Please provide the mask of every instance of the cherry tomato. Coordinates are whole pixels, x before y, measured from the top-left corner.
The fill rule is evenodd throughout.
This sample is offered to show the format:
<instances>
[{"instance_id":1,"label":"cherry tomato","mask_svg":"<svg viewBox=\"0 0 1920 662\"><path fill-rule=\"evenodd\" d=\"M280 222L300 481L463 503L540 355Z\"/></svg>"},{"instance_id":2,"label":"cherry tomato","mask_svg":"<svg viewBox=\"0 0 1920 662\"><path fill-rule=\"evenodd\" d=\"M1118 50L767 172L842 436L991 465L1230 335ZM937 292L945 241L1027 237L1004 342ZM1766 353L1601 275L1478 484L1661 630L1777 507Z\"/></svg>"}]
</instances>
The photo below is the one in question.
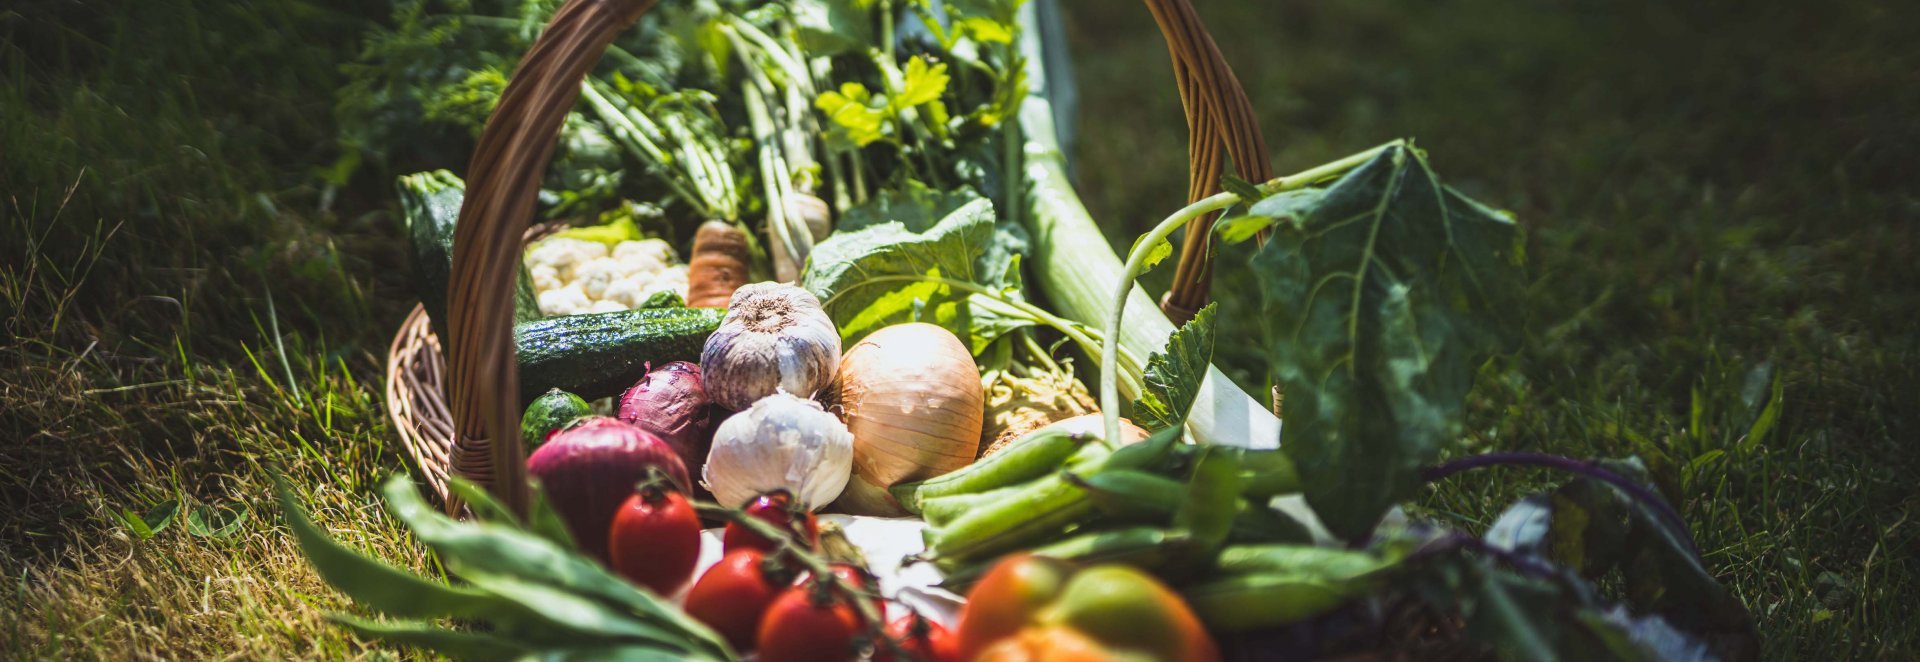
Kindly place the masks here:
<instances>
[{"instance_id":1,"label":"cherry tomato","mask_svg":"<svg viewBox=\"0 0 1920 662\"><path fill-rule=\"evenodd\" d=\"M885 615L885 599L878 595L877 581L868 570L855 564L842 562L828 564L834 575L850 586L857 592L870 595L876 614ZM809 583L809 576L803 573L795 582L795 587Z\"/></svg>"},{"instance_id":2,"label":"cherry tomato","mask_svg":"<svg viewBox=\"0 0 1920 662\"><path fill-rule=\"evenodd\" d=\"M654 487L645 487L627 499L615 513L610 529L608 550L612 566L616 573L663 596L673 594L690 579L698 561L701 528L697 514L685 497L679 493Z\"/></svg>"},{"instance_id":3,"label":"cherry tomato","mask_svg":"<svg viewBox=\"0 0 1920 662\"><path fill-rule=\"evenodd\" d=\"M861 621L853 608L841 597L818 582L806 582L801 585L788 588L770 606L759 630L757 643L760 662L841 662L852 660L857 653L854 642L861 631Z\"/></svg>"},{"instance_id":4,"label":"cherry tomato","mask_svg":"<svg viewBox=\"0 0 1920 662\"><path fill-rule=\"evenodd\" d=\"M961 658L958 648L958 640L943 626L916 613L910 613L891 622L887 629L887 636L898 644L905 654L903 662L960 662ZM894 662L895 658L891 649L880 646L873 658L874 662Z\"/></svg>"},{"instance_id":5,"label":"cherry tomato","mask_svg":"<svg viewBox=\"0 0 1920 662\"><path fill-rule=\"evenodd\" d=\"M745 653L753 649L760 626L768 607L788 586L787 571L756 549L741 549L726 553L722 560L707 570L690 590L685 601L684 611L722 635L737 652Z\"/></svg>"},{"instance_id":6,"label":"cherry tomato","mask_svg":"<svg viewBox=\"0 0 1920 662\"><path fill-rule=\"evenodd\" d=\"M792 531L798 530L806 537L802 542L809 548L817 546L819 537L817 520L811 511L795 503L791 493L783 489L760 495L742 509L748 515L772 524L783 530ZM778 547L776 542L749 530L733 521L725 525L723 536L723 549L727 551L750 547L773 553Z\"/></svg>"}]
</instances>

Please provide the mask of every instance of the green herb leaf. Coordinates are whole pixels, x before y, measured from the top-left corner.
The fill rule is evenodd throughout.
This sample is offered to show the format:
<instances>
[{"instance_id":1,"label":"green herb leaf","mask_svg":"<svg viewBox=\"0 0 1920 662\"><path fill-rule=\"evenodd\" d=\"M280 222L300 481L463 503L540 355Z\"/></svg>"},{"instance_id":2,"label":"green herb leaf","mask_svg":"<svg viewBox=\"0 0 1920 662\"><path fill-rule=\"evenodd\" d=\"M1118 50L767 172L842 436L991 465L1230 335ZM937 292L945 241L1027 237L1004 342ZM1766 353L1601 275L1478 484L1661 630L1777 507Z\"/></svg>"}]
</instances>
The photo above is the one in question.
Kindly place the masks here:
<instances>
[{"instance_id":1,"label":"green herb leaf","mask_svg":"<svg viewBox=\"0 0 1920 662\"><path fill-rule=\"evenodd\" d=\"M1413 494L1419 469L1434 459L1443 441L1457 434L1465 396L1478 365L1509 342L1512 304L1522 282L1517 228L1509 219L1441 184L1418 151L1394 146L1314 196L1274 196L1256 207L1284 199L1295 222L1282 225L1252 261L1263 296L1267 327L1266 348L1276 381L1285 386L1289 414L1282 447L1298 464L1308 501L1333 533L1350 539L1365 535L1392 504Z\"/></svg>"},{"instance_id":2,"label":"green herb leaf","mask_svg":"<svg viewBox=\"0 0 1920 662\"><path fill-rule=\"evenodd\" d=\"M855 145L864 147L884 137L888 129L887 119L890 117L886 103L877 101L870 91L858 82L846 82L837 91L831 90L820 93L814 105L827 116L837 131L843 133L845 138Z\"/></svg>"},{"instance_id":3,"label":"green herb leaf","mask_svg":"<svg viewBox=\"0 0 1920 662\"><path fill-rule=\"evenodd\" d=\"M1173 247L1170 241L1162 238L1147 250L1143 263L1142 273L1163 261L1173 253ZM1139 249L1139 240L1147 238L1143 234L1129 250L1129 254Z\"/></svg>"},{"instance_id":4,"label":"green herb leaf","mask_svg":"<svg viewBox=\"0 0 1920 662\"><path fill-rule=\"evenodd\" d=\"M170 499L157 504L143 515L129 509L124 509L119 515L125 525L141 540L149 539L169 526L179 509L179 501Z\"/></svg>"},{"instance_id":5,"label":"green herb leaf","mask_svg":"<svg viewBox=\"0 0 1920 662\"><path fill-rule=\"evenodd\" d=\"M209 506L200 506L191 511L186 522L187 531L193 536L214 539L227 537L239 531L242 525L248 518L248 511L243 508L216 508Z\"/></svg>"},{"instance_id":6,"label":"green herb leaf","mask_svg":"<svg viewBox=\"0 0 1920 662\"><path fill-rule=\"evenodd\" d=\"M1134 419L1149 429L1177 427L1184 422L1196 398L1202 381L1206 376L1214 349L1214 320L1217 304L1210 303L1195 314L1194 318L1183 325L1170 336L1164 351L1151 353L1144 372L1144 393L1133 405Z\"/></svg>"},{"instance_id":7,"label":"green herb leaf","mask_svg":"<svg viewBox=\"0 0 1920 662\"><path fill-rule=\"evenodd\" d=\"M901 90L889 102L890 107L894 112L937 101L946 89L950 79L947 73L947 65L942 63L929 66L924 58L916 55L907 62L904 68Z\"/></svg>"}]
</instances>

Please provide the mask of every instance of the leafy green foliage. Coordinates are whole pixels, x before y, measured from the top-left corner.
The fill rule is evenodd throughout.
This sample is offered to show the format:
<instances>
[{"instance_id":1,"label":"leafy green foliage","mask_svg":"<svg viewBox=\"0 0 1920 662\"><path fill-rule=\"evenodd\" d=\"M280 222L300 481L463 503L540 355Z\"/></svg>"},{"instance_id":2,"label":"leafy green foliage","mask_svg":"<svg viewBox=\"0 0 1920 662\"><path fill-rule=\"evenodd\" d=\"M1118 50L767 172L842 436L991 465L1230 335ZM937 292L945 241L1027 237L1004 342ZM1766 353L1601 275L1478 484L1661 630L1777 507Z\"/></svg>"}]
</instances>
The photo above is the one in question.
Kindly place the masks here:
<instances>
[{"instance_id":1,"label":"leafy green foliage","mask_svg":"<svg viewBox=\"0 0 1920 662\"><path fill-rule=\"evenodd\" d=\"M816 246L802 285L822 299L849 344L884 326L909 320L938 324L966 340L971 351L978 354L1002 334L1033 322L994 299L1021 300L1016 239L996 231L991 203L977 198L960 206L923 231L914 231L899 220L873 224L856 231L842 231ZM989 297L951 285L926 279L946 279L976 286L993 294Z\"/></svg>"},{"instance_id":2,"label":"leafy green foliage","mask_svg":"<svg viewBox=\"0 0 1920 662\"><path fill-rule=\"evenodd\" d=\"M563 650L617 646L635 646L689 659L731 659L732 653L715 634L670 604L622 580L576 552L519 526L515 517L469 482L454 488L468 497L478 496L477 511L485 514L482 522L457 522L423 501L412 482L402 474L389 479L384 488L390 510L438 553L448 568L472 583L472 587L454 587L423 579L343 547L313 525L284 484L279 487L283 512L307 556L328 582L369 607L395 617L414 619L450 616L481 619L494 625L492 635L446 630L419 622L383 624L336 616L340 621L367 635L463 656L491 645L501 653L517 650Z\"/></svg>"},{"instance_id":3,"label":"leafy green foliage","mask_svg":"<svg viewBox=\"0 0 1920 662\"><path fill-rule=\"evenodd\" d=\"M1390 505L1412 495L1418 469L1435 458L1442 442L1457 434L1465 395L1479 364L1509 341L1514 312L1510 306L1522 282L1514 222L1443 185L1416 150L1395 146L1315 194L1284 197L1290 214L1252 261L1264 301L1267 354L1287 398L1284 450L1294 458L1305 481L1308 501L1335 534L1350 538L1364 536Z\"/></svg>"},{"instance_id":4,"label":"leafy green foliage","mask_svg":"<svg viewBox=\"0 0 1920 662\"><path fill-rule=\"evenodd\" d=\"M1144 372L1145 389L1140 399L1133 403L1133 418L1140 424L1150 429L1177 427L1183 423L1193 405L1211 362L1215 336L1214 329L1217 304L1208 304L1171 335L1164 351L1151 353Z\"/></svg>"},{"instance_id":5,"label":"leafy green foliage","mask_svg":"<svg viewBox=\"0 0 1920 662\"><path fill-rule=\"evenodd\" d=\"M1623 581L1628 606L1657 613L1672 625L1707 636L1722 657L1737 658L1754 651L1758 640L1746 608L1705 569L1689 535L1613 486L1583 477L1547 493L1525 498L1503 513L1486 535L1488 542L1497 547L1555 562L1594 580L1616 575ZM1645 470L1637 459L1606 462L1604 467L1644 481Z\"/></svg>"}]
</instances>

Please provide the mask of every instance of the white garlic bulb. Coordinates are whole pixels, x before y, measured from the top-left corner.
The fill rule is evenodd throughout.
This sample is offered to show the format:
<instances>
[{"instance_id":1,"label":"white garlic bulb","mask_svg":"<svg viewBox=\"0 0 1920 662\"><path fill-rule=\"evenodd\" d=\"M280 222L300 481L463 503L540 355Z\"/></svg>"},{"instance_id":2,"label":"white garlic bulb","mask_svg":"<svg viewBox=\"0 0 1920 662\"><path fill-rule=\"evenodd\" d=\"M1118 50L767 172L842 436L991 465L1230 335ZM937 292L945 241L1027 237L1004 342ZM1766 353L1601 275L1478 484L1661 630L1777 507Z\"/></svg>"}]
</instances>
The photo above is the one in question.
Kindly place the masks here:
<instances>
[{"instance_id":1,"label":"white garlic bulb","mask_svg":"<svg viewBox=\"0 0 1920 662\"><path fill-rule=\"evenodd\" d=\"M722 505L738 506L763 493L784 487L809 509L819 509L838 498L847 485L852 470L853 436L841 422L815 402L784 393L776 393L755 401L750 407L728 418L718 426L702 474L702 483Z\"/></svg>"},{"instance_id":2,"label":"white garlic bulb","mask_svg":"<svg viewBox=\"0 0 1920 662\"><path fill-rule=\"evenodd\" d=\"M732 410L739 410L779 390L808 398L830 384L842 352L839 332L814 295L798 286L775 283L756 283L743 286L733 292L725 318L705 343L700 361L707 394L718 404Z\"/></svg>"}]
</instances>

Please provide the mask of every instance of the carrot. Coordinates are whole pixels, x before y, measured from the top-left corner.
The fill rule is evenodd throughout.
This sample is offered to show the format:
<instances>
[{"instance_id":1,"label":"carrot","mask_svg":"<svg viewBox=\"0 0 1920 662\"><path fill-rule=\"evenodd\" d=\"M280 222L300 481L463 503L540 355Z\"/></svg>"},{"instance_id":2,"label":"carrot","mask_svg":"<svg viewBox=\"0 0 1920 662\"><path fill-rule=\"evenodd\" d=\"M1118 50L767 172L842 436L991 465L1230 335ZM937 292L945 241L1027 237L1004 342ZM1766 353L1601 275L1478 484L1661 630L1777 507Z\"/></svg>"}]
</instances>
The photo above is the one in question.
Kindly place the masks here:
<instances>
[{"instance_id":1,"label":"carrot","mask_svg":"<svg viewBox=\"0 0 1920 662\"><path fill-rule=\"evenodd\" d=\"M688 269L688 293L686 304L690 307L726 308L734 291L748 282L750 253L745 232L730 223L715 220L703 223L696 232Z\"/></svg>"}]
</instances>

